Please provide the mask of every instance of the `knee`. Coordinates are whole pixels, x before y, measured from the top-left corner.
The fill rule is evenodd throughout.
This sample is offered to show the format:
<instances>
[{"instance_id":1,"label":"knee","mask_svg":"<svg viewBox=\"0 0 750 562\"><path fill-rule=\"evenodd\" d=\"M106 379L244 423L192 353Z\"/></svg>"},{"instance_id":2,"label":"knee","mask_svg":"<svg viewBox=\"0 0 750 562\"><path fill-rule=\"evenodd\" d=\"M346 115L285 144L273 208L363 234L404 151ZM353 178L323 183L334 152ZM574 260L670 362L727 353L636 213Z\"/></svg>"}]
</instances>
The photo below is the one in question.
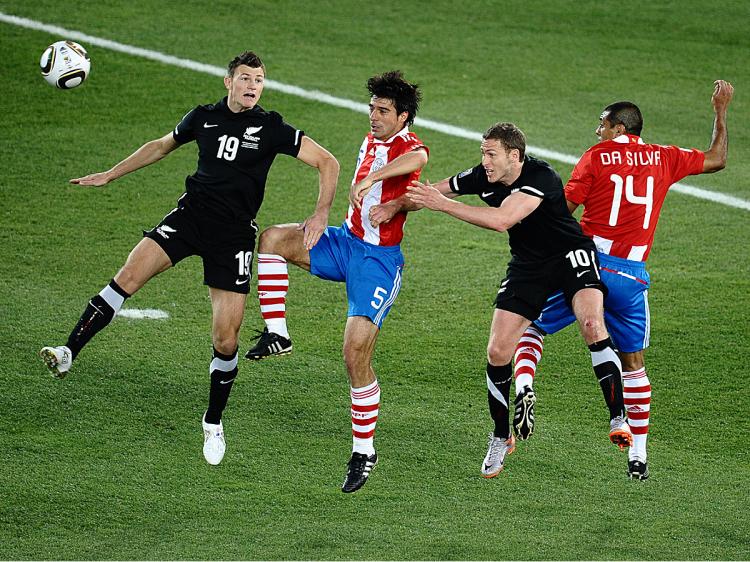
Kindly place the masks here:
<instances>
[{"instance_id":1,"label":"knee","mask_svg":"<svg viewBox=\"0 0 750 562\"><path fill-rule=\"evenodd\" d=\"M213 338L213 347L220 353L226 355L233 355L238 348L238 338L236 332L228 331L230 332L222 332L214 333Z\"/></svg>"},{"instance_id":2,"label":"knee","mask_svg":"<svg viewBox=\"0 0 750 562\"><path fill-rule=\"evenodd\" d=\"M362 342L345 342L343 349L343 354L344 360L347 370L350 374L359 372L358 371L362 368L364 363L366 363L366 349Z\"/></svg>"},{"instance_id":3,"label":"knee","mask_svg":"<svg viewBox=\"0 0 750 562\"><path fill-rule=\"evenodd\" d=\"M587 344L591 344L604 339L609 336L603 318L595 316L585 316L580 320L581 331Z\"/></svg>"},{"instance_id":4,"label":"knee","mask_svg":"<svg viewBox=\"0 0 750 562\"><path fill-rule=\"evenodd\" d=\"M490 342L487 348L487 359L490 364L496 366L501 366L509 364L512 360L515 349L515 346L508 345L506 342Z\"/></svg>"},{"instance_id":5,"label":"knee","mask_svg":"<svg viewBox=\"0 0 750 562\"><path fill-rule=\"evenodd\" d=\"M131 296L144 284L140 276L137 275L134 267L127 263L118 271L114 278L114 279L118 286Z\"/></svg>"},{"instance_id":6,"label":"knee","mask_svg":"<svg viewBox=\"0 0 750 562\"><path fill-rule=\"evenodd\" d=\"M259 238L258 245L258 253L278 253L280 247L284 239L286 233L285 229L278 226L272 226L264 230L263 230Z\"/></svg>"}]
</instances>

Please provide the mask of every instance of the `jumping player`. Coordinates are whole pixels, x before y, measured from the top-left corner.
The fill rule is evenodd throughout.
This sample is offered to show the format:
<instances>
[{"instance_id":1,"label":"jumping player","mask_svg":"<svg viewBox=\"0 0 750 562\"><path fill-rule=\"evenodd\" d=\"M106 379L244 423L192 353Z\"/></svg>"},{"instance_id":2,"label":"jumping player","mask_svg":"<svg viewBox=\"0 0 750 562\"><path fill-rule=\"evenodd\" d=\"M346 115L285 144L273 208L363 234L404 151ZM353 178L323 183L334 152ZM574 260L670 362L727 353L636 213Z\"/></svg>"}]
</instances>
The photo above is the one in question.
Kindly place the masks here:
<instances>
[{"instance_id":1,"label":"jumping player","mask_svg":"<svg viewBox=\"0 0 750 562\"><path fill-rule=\"evenodd\" d=\"M583 154L565 188L568 207L572 212L580 205L584 206L581 224L583 232L596 243L602 278L609 289L605 302L605 318L623 365L624 395L629 423L635 441L629 452L627 475L632 479L644 480L649 477L646 446L650 412L651 388L644 361L644 350L649 346L650 318L648 303L649 275L644 267L652 247L659 214L669 189L674 183L689 175L717 172L725 167L728 147L726 119L727 109L733 95L732 84L719 79L714 85L712 103L715 115L711 144L705 153L698 150L644 143L640 135L644 123L639 108L631 102L618 102L607 106L601 114L596 132L599 142ZM520 439L528 438L534 430L534 407L533 377L542 352L544 334L554 333L573 322L574 318L561 293L551 297L541 315L524 334L516 350L516 406L513 426Z\"/></svg>"},{"instance_id":2,"label":"jumping player","mask_svg":"<svg viewBox=\"0 0 750 562\"><path fill-rule=\"evenodd\" d=\"M189 256L198 255L203 259L204 282L209 288L213 317L212 327L213 357L210 364L210 388L208 404L202 423L204 434L203 454L208 464L219 464L224 456L226 445L221 418L237 373L238 336L244 313L257 227L254 220L263 200L267 175L276 155L285 153L319 170L320 192L316 210L305 223L304 243L312 247L324 232L337 183L339 167L335 158L301 131L286 123L278 113L265 111L257 104L264 89L265 67L256 54L247 50L230 61L224 81L228 95L216 104L199 106L187 113L172 132L143 146L108 171L69 180L81 186L102 186L124 175L156 162L184 144L194 140L198 145L198 165L195 173L186 179L186 190L173 210L134 247L125 264L110 283L94 296L63 346L42 348L40 354L55 377L63 378L82 349L93 336L108 325L127 299L155 276Z\"/></svg>"},{"instance_id":3,"label":"jumping player","mask_svg":"<svg viewBox=\"0 0 750 562\"><path fill-rule=\"evenodd\" d=\"M380 327L399 293L404 260L400 248L407 211L416 207L405 196L407 185L418 178L421 170L428 160L428 149L409 128L415 118L421 96L417 85L407 82L399 71L392 71L368 79L367 87L371 96L369 107L370 131L361 145L350 192L350 207L342 227L328 227L319 243L313 247L305 241L305 224L274 225L260 234L258 259L258 290L261 310L266 326L256 345L245 356L253 360L292 352L292 343L286 325L285 301L288 289L287 261L325 280L345 282L349 306L344 338L343 354L350 382L353 447L342 489L346 493L356 491L364 485L378 459L374 446L374 433L380 405L380 388L371 362Z\"/></svg>"},{"instance_id":4,"label":"jumping player","mask_svg":"<svg viewBox=\"0 0 750 562\"><path fill-rule=\"evenodd\" d=\"M620 363L604 323L603 300L606 289L600 280L594 244L585 236L565 205L562 183L557 173L545 162L525 155L526 141L524 133L511 123L497 123L484 134L481 145L482 159L481 164L433 185L416 182L410 187L408 197L418 204L484 228L508 233L512 258L497 294L487 352L486 378L490 413L495 425L481 470L482 477L493 478L503 469L505 457L515 449L515 439L510 431L508 403L512 376L511 361L516 344L524 331L539 314L549 296L560 290L574 311L584 338L590 350L594 372L600 384L609 410L610 424L609 439L621 448L632 443L632 435L625 419ZM471 206L453 200L457 195L477 194L490 208Z\"/></svg>"}]
</instances>

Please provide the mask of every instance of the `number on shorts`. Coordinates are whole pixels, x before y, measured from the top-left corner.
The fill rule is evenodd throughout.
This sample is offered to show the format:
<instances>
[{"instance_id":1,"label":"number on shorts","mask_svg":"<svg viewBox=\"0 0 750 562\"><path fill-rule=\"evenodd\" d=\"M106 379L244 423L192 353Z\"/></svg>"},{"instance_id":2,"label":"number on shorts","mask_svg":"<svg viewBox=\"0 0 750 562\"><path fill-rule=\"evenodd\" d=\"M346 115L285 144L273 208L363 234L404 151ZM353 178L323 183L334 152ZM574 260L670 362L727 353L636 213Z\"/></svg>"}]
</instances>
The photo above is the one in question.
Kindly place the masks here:
<instances>
[{"instance_id":1,"label":"number on shorts","mask_svg":"<svg viewBox=\"0 0 750 562\"><path fill-rule=\"evenodd\" d=\"M596 256L594 251L587 252L582 249L577 249L569 252L564 256L570 260L573 269L594 266L593 269L596 276L600 279L598 268L596 266ZM580 277L586 272L584 271L577 274L577 277Z\"/></svg>"},{"instance_id":2,"label":"number on shorts","mask_svg":"<svg viewBox=\"0 0 750 562\"><path fill-rule=\"evenodd\" d=\"M374 290L373 296L377 301L373 300L370 304L374 309L379 310L382 306L384 302L384 295L386 295L388 291L384 288L378 287Z\"/></svg>"},{"instance_id":3,"label":"number on shorts","mask_svg":"<svg viewBox=\"0 0 750 562\"><path fill-rule=\"evenodd\" d=\"M252 251L240 251L234 256L238 261L238 274L241 276L246 276L250 274L250 269L252 257Z\"/></svg>"}]
</instances>

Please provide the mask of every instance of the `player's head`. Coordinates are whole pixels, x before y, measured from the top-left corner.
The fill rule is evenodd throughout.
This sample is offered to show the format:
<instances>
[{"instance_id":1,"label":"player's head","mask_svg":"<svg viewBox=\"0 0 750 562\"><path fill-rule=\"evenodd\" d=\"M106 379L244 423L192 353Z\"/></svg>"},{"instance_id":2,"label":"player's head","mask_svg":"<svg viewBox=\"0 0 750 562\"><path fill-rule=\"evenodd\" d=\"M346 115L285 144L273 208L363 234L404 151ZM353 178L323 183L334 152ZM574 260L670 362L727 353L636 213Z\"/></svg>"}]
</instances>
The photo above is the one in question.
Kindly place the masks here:
<instances>
[{"instance_id":1,"label":"player's head","mask_svg":"<svg viewBox=\"0 0 750 562\"><path fill-rule=\"evenodd\" d=\"M610 140L623 134L628 134L640 136L643 125L643 118L640 110L634 103L626 101L621 101L609 105L605 108L600 116L600 123L596 130L596 134L601 141Z\"/></svg>"},{"instance_id":2,"label":"player's head","mask_svg":"<svg viewBox=\"0 0 750 562\"><path fill-rule=\"evenodd\" d=\"M380 140L386 140L405 127L412 124L416 116L421 98L421 93L417 84L407 82L400 71L391 71L370 78L367 83L368 90L371 95L370 108L370 119L371 131L374 137Z\"/></svg>"},{"instance_id":3,"label":"player's head","mask_svg":"<svg viewBox=\"0 0 750 562\"><path fill-rule=\"evenodd\" d=\"M227 66L227 74L223 79L228 92L228 104L231 110L237 112L252 109L258 102L264 87L265 73L265 67L259 56L251 51L246 51L233 58Z\"/></svg>"},{"instance_id":4,"label":"player's head","mask_svg":"<svg viewBox=\"0 0 750 562\"><path fill-rule=\"evenodd\" d=\"M494 124L484 133L481 145L482 163L490 183L501 182L507 185L515 181L522 166L525 154L526 140L524 133L513 123L504 122Z\"/></svg>"},{"instance_id":5,"label":"player's head","mask_svg":"<svg viewBox=\"0 0 750 562\"><path fill-rule=\"evenodd\" d=\"M239 66L244 65L254 69L262 69L265 76L266 68L259 56L252 51L244 51L232 59L229 63L227 69L227 76L232 77Z\"/></svg>"}]
</instances>

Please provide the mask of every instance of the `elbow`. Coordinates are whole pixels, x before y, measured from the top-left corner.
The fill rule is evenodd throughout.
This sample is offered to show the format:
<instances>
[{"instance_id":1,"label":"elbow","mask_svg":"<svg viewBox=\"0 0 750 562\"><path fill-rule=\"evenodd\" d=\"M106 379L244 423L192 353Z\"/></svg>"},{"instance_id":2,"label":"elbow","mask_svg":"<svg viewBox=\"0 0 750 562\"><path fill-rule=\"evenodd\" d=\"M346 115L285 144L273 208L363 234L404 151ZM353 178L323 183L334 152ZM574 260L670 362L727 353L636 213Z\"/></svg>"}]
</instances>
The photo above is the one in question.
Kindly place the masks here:
<instances>
[{"instance_id":1,"label":"elbow","mask_svg":"<svg viewBox=\"0 0 750 562\"><path fill-rule=\"evenodd\" d=\"M323 162L321 169L325 169L329 171L329 172L338 176L340 169L340 165L337 159L333 155L329 153Z\"/></svg>"},{"instance_id":2,"label":"elbow","mask_svg":"<svg viewBox=\"0 0 750 562\"><path fill-rule=\"evenodd\" d=\"M704 163L704 173L714 173L724 169L726 167L726 163L727 159L725 154L721 156L716 156L709 159L707 158Z\"/></svg>"}]
</instances>

